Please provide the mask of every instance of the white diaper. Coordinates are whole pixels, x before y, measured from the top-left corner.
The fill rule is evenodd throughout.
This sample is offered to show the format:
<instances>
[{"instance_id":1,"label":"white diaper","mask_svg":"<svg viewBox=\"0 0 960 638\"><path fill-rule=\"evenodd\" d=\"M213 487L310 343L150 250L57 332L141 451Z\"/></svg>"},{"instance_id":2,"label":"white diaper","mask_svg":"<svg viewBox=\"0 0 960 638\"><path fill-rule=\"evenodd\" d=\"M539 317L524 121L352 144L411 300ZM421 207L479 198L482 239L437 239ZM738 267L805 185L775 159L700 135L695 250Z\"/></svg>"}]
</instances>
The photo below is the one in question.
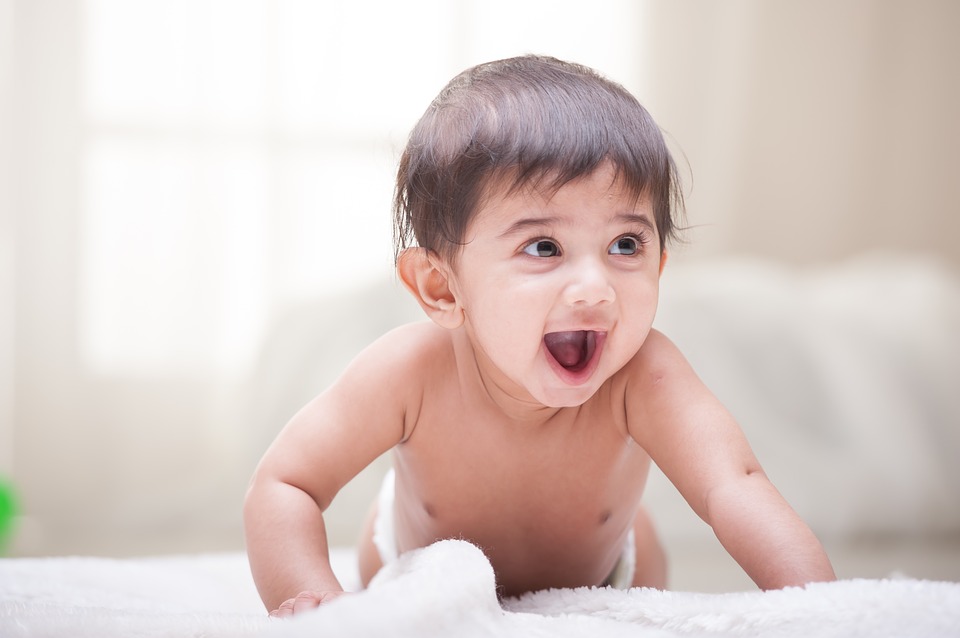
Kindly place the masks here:
<instances>
[{"instance_id":1,"label":"white diaper","mask_svg":"<svg viewBox=\"0 0 960 638\"><path fill-rule=\"evenodd\" d=\"M633 579L635 574L636 564L635 532L632 528L628 534L620 557L612 572L607 578L604 584L611 586L616 589L626 590L632 587Z\"/></svg>"},{"instance_id":2,"label":"white diaper","mask_svg":"<svg viewBox=\"0 0 960 638\"><path fill-rule=\"evenodd\" d=\"M395 482L395 471L390 467L384 478L378 496L378 510L374 525L372 541L379 554L382 564L385 565L396 560L399 555L396 542L394 516Z\"/></svg>"},{"instance_id":3,"label":"white diaper","mask_svg":"<svg viewBox=\"0 0 960 638\"><path fill-rule=\"evenodd\" d=\"M383 566L398 559L399 553L397 547L395 535L394 503L395 495L395 472L391 467L384 477L378 496L378 512L374 522L373 537L373 542L378 552ZM629 589L632 585L636 564L635 535L632 528L627 537L621 556L613 570L604 583L618 589Z\"/></svg>"}]
</instances>

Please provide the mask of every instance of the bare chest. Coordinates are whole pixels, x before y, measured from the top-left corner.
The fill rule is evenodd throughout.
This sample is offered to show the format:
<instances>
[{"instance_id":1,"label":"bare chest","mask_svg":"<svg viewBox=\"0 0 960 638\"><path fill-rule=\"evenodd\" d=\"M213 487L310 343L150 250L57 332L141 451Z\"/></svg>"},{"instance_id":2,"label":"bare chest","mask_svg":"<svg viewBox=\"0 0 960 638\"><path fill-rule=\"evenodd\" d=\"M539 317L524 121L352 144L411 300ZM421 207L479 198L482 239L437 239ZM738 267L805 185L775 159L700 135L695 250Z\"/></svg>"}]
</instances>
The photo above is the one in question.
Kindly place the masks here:
<instances>
[{"instance_id":1,"label":"bare chest","mask_svg":"<svg viewBox=\"0 0 960 638\"><path fill-rule=\"evenodd\" d=\"M601 583L617 559L639 503L649 468L649 456L612 423L584 409L532 428L481 414L461 418L425 413L410 439L396 450L397 491L395 507L397 542L401 551L423 546L442 538L464 538L482 547L490 558L501 582L519 591L542 587Z\"/></svg>"}]
</instances>

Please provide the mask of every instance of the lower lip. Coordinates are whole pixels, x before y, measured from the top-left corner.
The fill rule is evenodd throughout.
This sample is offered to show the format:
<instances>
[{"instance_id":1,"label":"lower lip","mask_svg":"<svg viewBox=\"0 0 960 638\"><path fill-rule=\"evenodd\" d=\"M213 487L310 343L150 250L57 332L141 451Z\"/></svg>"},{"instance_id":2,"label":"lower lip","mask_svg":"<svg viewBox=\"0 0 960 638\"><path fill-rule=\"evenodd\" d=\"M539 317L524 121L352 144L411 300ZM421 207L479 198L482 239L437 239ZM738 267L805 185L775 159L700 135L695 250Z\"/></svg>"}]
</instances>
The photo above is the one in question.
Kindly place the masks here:
<instances>
[{"instance_id":1,"label":"lower lip","mask_svg":"<svg viewBox=\"0 0 960 638\"><path fill-rule=\"evenodd\" d=\"M560 379L567 384L573 386L577 386L582 385L590 379L598 366L607 334L604 332L597 332L595 337L596 341L594 351L592 357L583 368L575 371L563 367L553 356L549 351L544 343L542 345L542 350L551 368Z\"/></svg>"}]
</instances>

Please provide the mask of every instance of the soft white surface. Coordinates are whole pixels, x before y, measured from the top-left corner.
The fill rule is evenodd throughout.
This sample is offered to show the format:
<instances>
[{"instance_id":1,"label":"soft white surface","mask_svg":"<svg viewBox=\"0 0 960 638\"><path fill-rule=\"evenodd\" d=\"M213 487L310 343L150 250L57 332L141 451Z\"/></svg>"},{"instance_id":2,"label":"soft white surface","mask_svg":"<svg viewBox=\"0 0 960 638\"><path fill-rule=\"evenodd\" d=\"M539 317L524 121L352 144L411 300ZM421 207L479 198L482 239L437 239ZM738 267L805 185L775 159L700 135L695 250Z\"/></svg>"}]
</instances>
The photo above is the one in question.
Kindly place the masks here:
<instances>
[{"instance_id":1,"label":"soft white surface","mask_svg":"<svg viewBox=\"0 0 960 638\"><path fill-rule=\"evenodd\" d=\"M678 636L871 636L960 636L960 583L909 580L850 580L779 591L714 594L586 588L539 592L498 604L492 568L479 549L461 541L445 541L409 554L380 573L369 589L291 621L268 620L254 590L243 554L158 559L118 560L86 558L21 559L0 561L0 637L19 637L225 637L262 636L279 638L317 636L545 636L557 637ZM349 551L333 555L335 569L348 583L356 579Z\"/></svg>"}]
</instances>

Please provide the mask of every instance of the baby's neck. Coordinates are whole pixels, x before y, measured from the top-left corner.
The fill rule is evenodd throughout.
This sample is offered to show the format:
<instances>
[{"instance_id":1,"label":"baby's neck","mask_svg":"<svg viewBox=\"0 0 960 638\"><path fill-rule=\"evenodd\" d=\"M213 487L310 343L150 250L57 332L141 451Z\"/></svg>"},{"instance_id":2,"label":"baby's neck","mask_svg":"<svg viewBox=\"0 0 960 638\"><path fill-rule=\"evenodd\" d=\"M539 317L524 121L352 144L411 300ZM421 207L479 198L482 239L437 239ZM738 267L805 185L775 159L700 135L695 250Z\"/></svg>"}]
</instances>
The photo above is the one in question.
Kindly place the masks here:
<instances>
[{"instance_id":1,"label":"baby's neck","mask_svg":"<svg viewBox=\"0 0 960 638\"><path fill-rule=\"evenodd\" d=\"M536 427L554 423L560 416L579 410L576 408L547 406L537 401L521 386L507 378L474 346L469 338L462 330L458 330L453 339L458 372L464 395L472 397L478 403L477 408L491 411L505 420L514 422L525 427Z\"/></svg>"}]
</instances>

